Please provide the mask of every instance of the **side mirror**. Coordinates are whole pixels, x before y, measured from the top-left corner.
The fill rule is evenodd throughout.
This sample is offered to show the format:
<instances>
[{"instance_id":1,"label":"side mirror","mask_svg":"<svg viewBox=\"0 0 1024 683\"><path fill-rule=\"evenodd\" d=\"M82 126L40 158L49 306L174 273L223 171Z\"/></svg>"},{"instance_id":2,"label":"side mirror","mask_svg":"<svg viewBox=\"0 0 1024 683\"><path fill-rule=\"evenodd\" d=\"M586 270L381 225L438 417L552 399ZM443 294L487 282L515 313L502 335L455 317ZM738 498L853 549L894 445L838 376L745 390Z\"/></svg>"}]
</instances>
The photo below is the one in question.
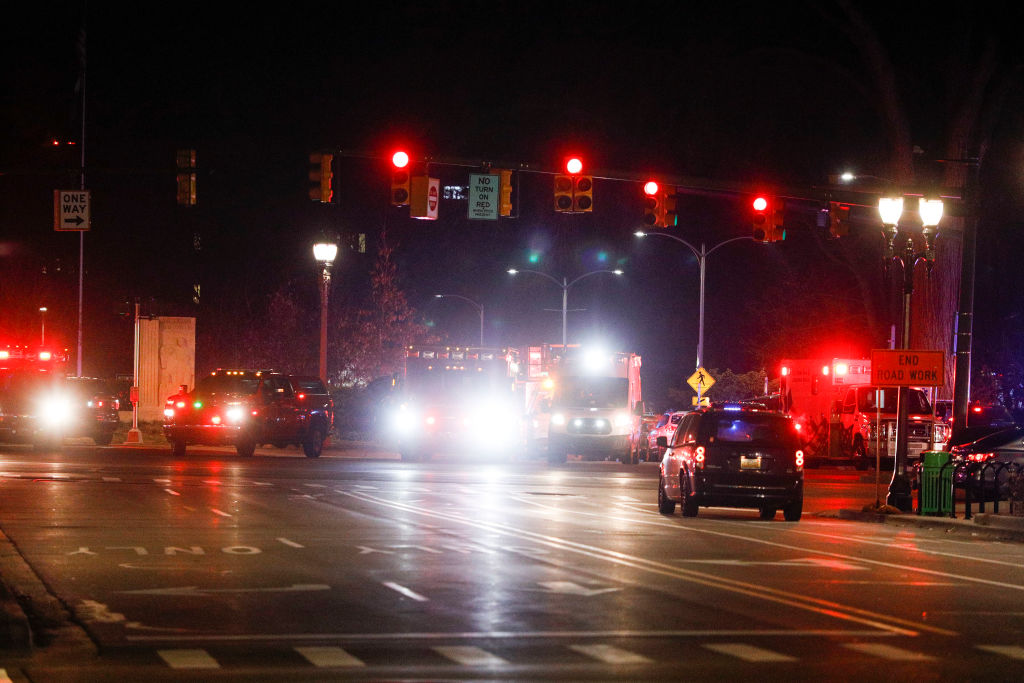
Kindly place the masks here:
<instances>
[{"instance_id":1,"label":"side mirror","mask_svg":"<svg viewBox=\"0 0 1024 683\"><path fill-rule=\"evenodd\" d=\"M668 441L667 437L663 436L659 436L656 440L656 445L660 448L668 448Z\"/></svg>"}]
</instances>

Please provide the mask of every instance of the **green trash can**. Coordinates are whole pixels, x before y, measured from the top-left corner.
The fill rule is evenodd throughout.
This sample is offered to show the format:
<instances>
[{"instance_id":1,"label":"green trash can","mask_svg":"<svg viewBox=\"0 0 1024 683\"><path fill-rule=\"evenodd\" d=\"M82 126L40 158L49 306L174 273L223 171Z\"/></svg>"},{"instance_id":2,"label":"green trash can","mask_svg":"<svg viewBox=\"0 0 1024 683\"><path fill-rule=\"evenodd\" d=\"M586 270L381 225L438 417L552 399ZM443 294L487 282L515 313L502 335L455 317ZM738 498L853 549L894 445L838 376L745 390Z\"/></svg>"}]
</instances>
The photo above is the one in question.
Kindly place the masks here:
<instances>
[{"instance_id":1,"label":"green trash can","mask_svg":"<svg viewBox=\"0 0 1024 683\"><path fill-rule=\"evenodd\" d=\"M922 453L920 514L931 516L949 516L952 511L952 483L953 467L943 467L951 460L951 453L943 451L927 451Z\"/></svg>"}]
</instances>

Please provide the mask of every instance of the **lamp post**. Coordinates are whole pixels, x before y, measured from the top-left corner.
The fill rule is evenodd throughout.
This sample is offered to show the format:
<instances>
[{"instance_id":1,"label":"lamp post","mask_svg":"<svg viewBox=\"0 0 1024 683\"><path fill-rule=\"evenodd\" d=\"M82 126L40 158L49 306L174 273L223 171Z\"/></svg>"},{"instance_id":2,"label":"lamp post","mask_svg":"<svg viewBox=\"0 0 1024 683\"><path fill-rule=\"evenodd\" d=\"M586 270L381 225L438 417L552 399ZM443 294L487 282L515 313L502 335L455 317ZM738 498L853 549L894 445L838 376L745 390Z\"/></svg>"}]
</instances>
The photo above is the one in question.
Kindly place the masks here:
<instances>
[{"instance_id":1,"label":"lamp post","mask_svg":"<svg viewBox=\"0 0 1024 683\"><path fill-rule=\"evenodd\" d=\"M731 238L714 245L711 249L707 249L703 242L699 250L683 238L661 232L649 233L638 231L634 235L641 238L651 235L657 235L666 237L682 244L688 248L698 260L699 268L699 309L698 338L696 368L701 368L704 360L703 348L704 334L705 288L706 260L709 255L719 248L729 243L739 241L753 241L753 236L746 236Z\"/></svg>"},{"instance_id":2,"label":"lamp post","mask_svg":"<svg viewBox=\"0 0 1024 683\"><path fill-rule=\"evenodd\" d=\"M39 311L41 315L41 346L45 346L45 315L47 311L47 307L40 307Z\"/></svg>"},{"instance_id":3,"label":"lamp post","mask_svg":"<svg viewBox=\"0 0 1024 683\"><path fill-rule=\"evenodd\" d=\"M482 348L484 345L484 309L482 305L467 297L455 294L434 294L435 298L453 298L460 299L469 303L478 309L480 321L480 339L479 343Z\"/></svg>"},{"instance_id":4,"label":"lamp post","mask_svg":"<svg viewBox=\"0 0 1024 683\"><path fill-rule=\"evenodd\" d=\"M507 272L513 276L521 272L526 273L532 273L546 278L562 289L562 343L563 349L567 344L567 302L568 290L576 283L590 276L602 273L608 273L616 275L622 275L623 271L619 269L610 270L606 269L597 270L586 273L569 282L564 276L561 281L544 272L534 270L509 268Z\"/></svg>"},{"instance_id":5,"label":"lamp post","mask_svg":"<svg viewBox=\"0 0 1024 683\"><path fill-rule=\"evenodd\" d=\"M327 385L327 327L328 305L328 292L331 275L331 268L336 257L338 248L336 243L324 241L316 243L313 247L313 254L321 269L319 282L320 286L321 309L320 316L319 371L320 379Z\"/></svg>"},{"instance_id":6,"label":"lamp post","mask_svg":"<svg viewBox=\"0 0 1024 683\"><path fill-rule=\"evenodd\" d=\"M924 251L917 251L912 234L907 234L902 251L898 251L895 241L899 233L899 222L903 212L904 197L880 197L879 202L879 214L884 227L888 251L886 265L892 260L899 261L903 270L903 311L901 348L909 350L911 341L911 305L913 290L913 277L916 264L922 261L926 264L929 275L934 264L934 241L943 209L942 200L918 199L918 208L924 240ZM907 473L908 388L900 385L898 397L897 436L894 470L886 502L905 512L912 510L912 494L910 481Z\"/></svg>"}]
</instances>

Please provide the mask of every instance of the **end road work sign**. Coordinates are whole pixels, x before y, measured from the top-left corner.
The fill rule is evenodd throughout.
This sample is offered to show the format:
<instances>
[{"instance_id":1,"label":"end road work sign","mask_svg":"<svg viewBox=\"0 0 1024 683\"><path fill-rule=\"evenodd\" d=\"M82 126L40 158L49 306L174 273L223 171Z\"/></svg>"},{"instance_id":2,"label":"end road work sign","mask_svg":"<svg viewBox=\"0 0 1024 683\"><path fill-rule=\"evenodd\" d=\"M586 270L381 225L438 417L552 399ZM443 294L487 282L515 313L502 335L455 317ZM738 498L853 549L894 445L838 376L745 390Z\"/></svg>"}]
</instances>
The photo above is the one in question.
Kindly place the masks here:
<instances>
[{"instance_id":1,"label":"end road work sign","mask_svg":"<svg viewBox=\"0 0 1024 683\"><path fill-rule=\"evenodd\" d=\"M871 382L877 386L944 386L944 355L942 351L922 350L885 350L873 349L871 353Z\"/></svg>"}]
</instances>

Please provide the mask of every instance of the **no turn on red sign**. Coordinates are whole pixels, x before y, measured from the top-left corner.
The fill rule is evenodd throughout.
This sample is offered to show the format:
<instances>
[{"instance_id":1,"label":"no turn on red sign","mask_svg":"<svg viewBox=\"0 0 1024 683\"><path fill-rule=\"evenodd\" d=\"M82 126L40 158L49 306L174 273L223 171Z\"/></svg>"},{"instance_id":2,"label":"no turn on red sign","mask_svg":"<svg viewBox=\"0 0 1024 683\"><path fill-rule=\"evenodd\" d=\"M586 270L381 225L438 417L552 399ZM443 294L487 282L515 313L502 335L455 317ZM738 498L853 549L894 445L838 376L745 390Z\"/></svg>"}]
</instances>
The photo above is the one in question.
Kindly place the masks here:
<instances>
[{"instance_id":1,"label":"no turn on red sign","mask_svg":"<svg viewBox=\"0 0 1024 683\"><path fill-rule=\"evenodd\" d=\"M86 231L90 229L90 192L83 190L54 190L54 231Z\"/></svg>"},{"instance_id":2,"label":"no turn on red sign","mask_svg":"<svg viewBox=\"0 0 1024 683\"><path fill-rule=\"evenodd\" d=\"M871 382L877 386L945 386L944 366L944 355L942 351L922 350L882 350L876 349L871 351Z\"/></svg>"}]
</instances>

